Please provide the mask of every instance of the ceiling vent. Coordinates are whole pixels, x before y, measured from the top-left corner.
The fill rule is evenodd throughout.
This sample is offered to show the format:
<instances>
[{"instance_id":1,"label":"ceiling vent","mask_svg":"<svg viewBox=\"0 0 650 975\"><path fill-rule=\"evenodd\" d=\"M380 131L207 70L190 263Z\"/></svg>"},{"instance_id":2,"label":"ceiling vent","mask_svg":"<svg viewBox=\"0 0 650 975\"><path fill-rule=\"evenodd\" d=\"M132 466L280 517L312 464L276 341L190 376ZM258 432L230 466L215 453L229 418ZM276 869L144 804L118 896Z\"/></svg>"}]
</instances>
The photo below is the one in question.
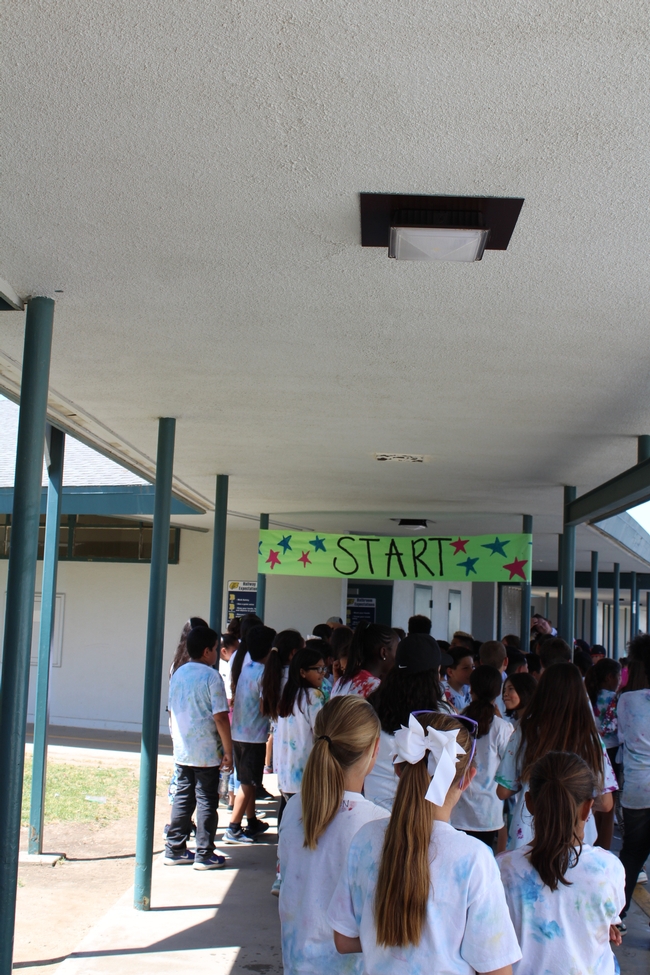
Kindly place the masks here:
<instances>
[{"instance_id":1,"label":"ceiling vent","mask_svg":"<svg viewBox=\"0 0 650 975\"><path fill-rule=\"evenodd\" d=\"M376 453L375 457L377 461L386 461L408 463L425 463L425 455L420 455L401 453Z\"/></svg>"},{"instance_id":2,"label":"ceiling vent","mask_svg":"<svg viewBox=\"0 0 650 975\"><path fill-rule=\"evenodd\" d=\"M397 523L399 527L405 527L413 529L427 529L429 522L427 519L397 518L391 518L390 520Z\"/></svg>"}]
</instances>

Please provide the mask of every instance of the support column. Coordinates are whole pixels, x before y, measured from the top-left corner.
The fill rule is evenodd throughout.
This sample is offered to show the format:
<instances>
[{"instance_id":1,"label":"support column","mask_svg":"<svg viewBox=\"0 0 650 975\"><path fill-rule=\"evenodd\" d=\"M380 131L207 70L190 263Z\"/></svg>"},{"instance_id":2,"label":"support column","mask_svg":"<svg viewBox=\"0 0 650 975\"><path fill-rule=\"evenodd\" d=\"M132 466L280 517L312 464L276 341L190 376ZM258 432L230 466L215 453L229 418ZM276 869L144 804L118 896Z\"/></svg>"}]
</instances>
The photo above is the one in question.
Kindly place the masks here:
<instances>
[{"instance_id":1,"label":"support column","mask_svg":"<svg viewBox=\"0 0 650 975\"><path fill-rule=\"evenodd\" d=\"M2 675L0 686L0 849L0 975L11 975L13 949L27 705L40 513L43 454L53 325L54 300L36 296L28 302L26 315L9 564L8 568Z\"/></svg>"},{"instance_id":2,"label":"support column","mask_svg":"<svg viewBox=\"0 0 650 975\"><path fill-rule=\"evenodd\" d=\"M175 424L175 418L159 418L150 580L144 686L141 755L134 891L134 907L139 910L146 910L150 908L156 786L160 717L160 707L170 526Z\"/></svg>"},{"instance_id":3,"label":"support column","mask_svg":"<svg viewBox=\"0 0 650 975\"><path fill-rule=\"evenodd\" d=\"M631 604L630 623L630 640L634 638L637 634L639 629L638 624L639 615L638 606L638 596L637 573L633 571L631 572L630 599Z\"/></svg>"},{"instance_id":4,"label":"support column","mask_svg":"<svg viewBox=\"0 0 650 975\"><path fill-rule=\"evenodd\" d=\"M557 587L557 613L556 628L559 636L561 635L562 629L563 584L563 534L558 534Z\"/></svg>"},{"instance_id":5,"label":"support column","mask_svg":"<svg viewBox=\"0 0 650 975\"><path fill-rule=\"evenodd\" d=\"M576 498L576 488L571 486L564 486L564 524L562 550L562 587L563 591L560 635L569 645L573 652L573 644L575 632L575 527L566 524L566 506Z\"/></svg>"},{"instance_id":6,"label":"support column","mask_svg":"<svg viewBox=\"0 0 650 975\"><path fill-rule=\"evenodd\" d=\"M544 618L547 619L549 618L550 606L550 593L546 591L544 599Z\"/></svg>"},{"instance_id":7,"label":"support column","mask_svg":"<svg viewBox=\"0 0 650 975\"><path fill-rule=\"evenodd\" d=\"M264 620L265 608L266 584L266 575L262 573L258 573L257 578L256 614L260 619ZM264 530L268 529L269 523L269 514L260 514L260 530Z\"/></svg>"},{"instance_id":8,"label":"support column","mask_svg":"<svg viewBox=\"0 0 650 975\"><path fill-rule=\"evenodd\" d=\"M646 627L645 632L650 634L650 590L648 590L646 594Z\"/></svg>"},{"instance_id":9,"label":"support column","mask_svg":"<svg viewBox=\"0 0 650 975\"><path fill-rule=\"evenodd\" d=\"M620 610L620 564L615 562L613 566L614 576L612 619L612 655L615 660L619 660L619 632Z\"/></svg>"},{"instance_id":10,"label":"support column","mask_svg":"<svg viewBox=\"0 0 650 975\"><path fill-rule=\"evenodd\" d=\"M592 646L598 642L597 634L598 626L598 563L599 555L597 551L591 551L591 597L590 630L590 641Z\"/></svg>"},{"instance_id":11,"label":"support column","mask_svg":"<svg viewBox=\"0 0 650 975\"><path fill-rule=\"evenodd\" d=\"M216 486L212 570L210 616L210 627L221 635L222 629L223 598L224 580L228 493L229 479L228 475L217 475Z\"/></svg>"},{"instance_id":12,"label":"support column","mask_svg":"<svg viewBox=\"0 0 650 975\"><path fill-rule=\"evenodd\" d=\"M62 431L47 424L46 436L46 458L48 462L48 485L41 594L41 609L34 720L32 781L28 849L29 854L41 854L43 850L43 831L47 762L47 741L49 717L49 687L51 663L51 650L55 619L60 524L61 512L65 435Z\"/></svg>"},{"instance_id":13,"label":"support column","mask_svg":"<svg viewBox=\"0 0 650 975\"><path fill-rule=\"evenodd\" d=\"M531 583L524 581L521 585L521 601L520 634L521 646L524 651L528 651L530 647L531 605ZM522 529L524 534L533 534L533 518L529 515L524 515L522 521ZM532 556L530 566L532 571Z\"/></svg>"}]
</instances>

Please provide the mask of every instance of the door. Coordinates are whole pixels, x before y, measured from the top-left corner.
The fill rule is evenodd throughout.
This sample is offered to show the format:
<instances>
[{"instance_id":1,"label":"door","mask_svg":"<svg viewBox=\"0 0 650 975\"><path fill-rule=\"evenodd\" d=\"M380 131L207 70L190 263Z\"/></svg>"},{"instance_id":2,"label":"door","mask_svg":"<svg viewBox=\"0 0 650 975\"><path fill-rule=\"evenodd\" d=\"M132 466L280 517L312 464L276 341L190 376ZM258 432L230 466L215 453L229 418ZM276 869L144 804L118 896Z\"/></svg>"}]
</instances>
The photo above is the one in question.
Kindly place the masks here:
<instances>
[{"instance_id":1,"label":"door","mask_svg":"<svg viewBox=\"0 0 650 975\"><path fill-rule=\"evenodd\" d=\"M448 641L451 642L454 632L460 630L461 610L461 591L449 590L448 595Z\"/></svg>"},{"instance_id":2,"label":"door","mask_svg":"<svg viewBox=\"0 0 650 975\"><path fill-rule=\"evenodd\" d=\"M430 619L432 618L432 608L433 604L432 595L432 586L414 585L414 615L423 615Z\"/></svg>"}]
</instances>

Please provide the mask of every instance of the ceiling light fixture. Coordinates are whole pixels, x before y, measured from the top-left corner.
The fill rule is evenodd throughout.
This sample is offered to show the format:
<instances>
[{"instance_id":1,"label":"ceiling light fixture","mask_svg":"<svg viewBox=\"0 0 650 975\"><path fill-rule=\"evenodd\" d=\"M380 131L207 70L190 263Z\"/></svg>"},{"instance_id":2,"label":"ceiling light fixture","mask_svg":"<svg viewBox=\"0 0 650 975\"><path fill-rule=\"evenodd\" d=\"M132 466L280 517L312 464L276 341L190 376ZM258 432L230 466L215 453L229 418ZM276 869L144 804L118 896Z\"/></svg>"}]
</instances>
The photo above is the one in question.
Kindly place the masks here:
<instances>
[{"instance_id":1,"label":"ceiling light fixture","mask_svg":"<svg viewBox=\"0 0 650 975\"><path fill-rule=\"evenodd\" d=\"M376 453L375 457L377 461L381 461L419 463L424 463L425 459L425 455L404 454L390 453Z\"/></svg>"},{"instance_id":2,"label":"ceiling light fixture","mask_svg":"<svg viewBox=\"0 0 650 975\"><path fill-rule=\"evenodd\" d=\"M524 202L522 198L446 197L360 193L362 247L388 247L388 257L403 260L471 262L481 260L484 250L506 250Z\"/></svg>"}]
</instances>

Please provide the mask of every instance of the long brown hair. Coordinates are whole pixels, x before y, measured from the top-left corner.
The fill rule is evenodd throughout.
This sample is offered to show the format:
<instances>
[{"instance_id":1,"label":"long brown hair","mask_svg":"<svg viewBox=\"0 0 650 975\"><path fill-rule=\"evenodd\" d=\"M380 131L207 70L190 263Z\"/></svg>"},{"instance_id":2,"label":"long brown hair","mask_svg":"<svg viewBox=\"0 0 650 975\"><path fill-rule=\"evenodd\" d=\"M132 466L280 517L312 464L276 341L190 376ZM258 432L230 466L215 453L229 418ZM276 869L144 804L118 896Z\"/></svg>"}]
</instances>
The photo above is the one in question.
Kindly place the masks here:
<instances>
[{"instance_id":1,"label":"long brown hair","mask_svg":"<svg viewBox=\"0 0 650 975\"><path fill-rule=\"evenodd\" d=\"M301 788L302 815L305 847L316 850L318 841L336 815L343 799L345 773L367 753L373 749L380 735L380 723L371 705L365 699L355 696L341 696L331 700L318 712L314 725L314 743L305 767Z\"/></svg>"},{"instance_id":2,"label":"long brown hair","mask_svg":"<svg viewBox=\"0 0 650 975\"><path fill-rule=\"evenodd\" d=\"M431 778L428 771L427 754L421 761L412 765L405 763L401 765L401 773L383 845L375 897L375 920L378 945L385 947L402 947L419 944L423 933L431 884L429 850L435 811L434 805L425 798ZM424 728L430 727L443 731L458 730L457 741L466 752L457 763L454 785L460 781L466 770L470 759L472 740L468 730L451 716L432 712L416 717Z\"/></svg>"},{"instance_id":3,"label":"long brown hair","mask_svg":"<svg viewBox=\"0 0 650 975\"><path fill-rule=\"evenodd\" d=\"M170 677L184 664L190 660L187 650L187 638L192 629L199 627L208 627L208 623L200 617L192 617L184 624L172 662L170 669Z\"/></svg>"},{"instance_id":4,"label":"long brown hair","mask_svg":"<svg viewBox=\"0 0 650 975\"><path fill-rule=\"evenodd\" d=\"M497 711L494 702L501 692L503 684L499 670L491 665L483 664L474 669L470 677L470 688L475 697L462 713L478 723L477 737L480 738L488 734Z\"/></svg>"},{"instance_id":5,"label":"long brown hair","mask_svg":"<svg viewBox=\"0 0 650 975\"><path fill-rule=\"evenodd\" d=\"M580 672L573 663L556 663L543 671L534 694L520 721L521 739L518 754L522 764L521 781L528 782L533 765L550 751L574 752L583 759L596 777L598 788L602 789L604 777L603 749Z\"/></svg>"},{"instance_id":6,"label":"long brown hair","mask_svg":"<svg viewBox=\"0 0 650 975\"><path fill-rule=\"evenodd\" d=\"M539 874L544 885L555 891L560 883L568 887L570 883L565 876L569 868L577 864L582 848L582 842L575 837L579 826L579 814L581 805L593 797L596 781L593 773L584 760L574 753L551 751L531 767L529 791L534 811L534 836L528 858L531 864Z\"/></svg>"},{"instance_id":7,"label":"long brown hair","mask_svg":"<svg viewBox=\"0 0 650 975\"><path fill-rule=\"evenodd\" d=\"M628 650L628 678L622 693L631 691L647 689L650 685L650 634L640 634L631 641Z\"/></svg>"}]
</instances>

